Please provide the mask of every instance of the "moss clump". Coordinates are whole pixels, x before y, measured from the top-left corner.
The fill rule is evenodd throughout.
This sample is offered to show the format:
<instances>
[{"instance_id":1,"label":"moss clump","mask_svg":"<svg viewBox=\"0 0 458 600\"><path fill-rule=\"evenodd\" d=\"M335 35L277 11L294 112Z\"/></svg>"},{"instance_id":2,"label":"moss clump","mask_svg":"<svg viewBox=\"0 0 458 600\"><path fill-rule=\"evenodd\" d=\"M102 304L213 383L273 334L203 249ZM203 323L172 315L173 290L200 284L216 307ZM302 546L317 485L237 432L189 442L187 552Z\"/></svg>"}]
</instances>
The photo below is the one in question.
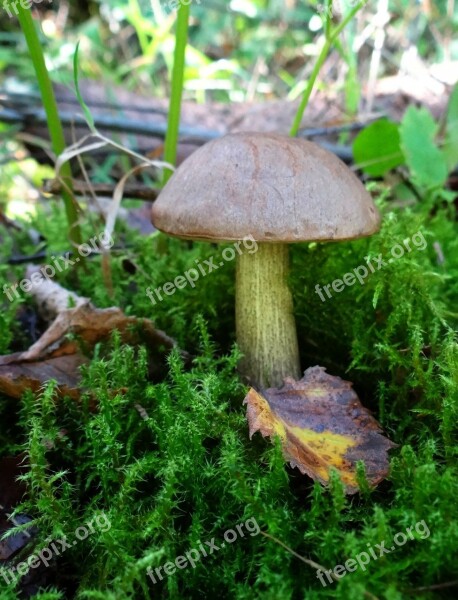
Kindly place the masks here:
<instances>
[{"instance_id":1,"label":"moss clump","mask_svg":"<svg viewBox=\"0 0 458 600\"><path fill-rule=\"evenodd\" d=\"M79 526L105 514L112 526L104 532L101 528L53 560L46 579L55 591L41 592L40 598L140 599L159 598L186 599L219 597L232 599L361 598L368 594L390 600L419 596L415 589L457 579L453 551L458 545L457 465L458 345L456 336L458 288L457 226L451 209L418 205L409 210L395 211L383 201L384 223L381 233L371 238L342 244L300 245L293 247L291 277L304 366L320 364L352 381L363 403L373 410L399 448L392 452L390 478L376 489L347 499L338 480L327 491L284 465L280 449L257 435L249 442L242 401L246 392L234 370L239 356L234 347L234 263L230 263L153 306L144 290L171 281L198 261L221 252L221 248L169 240L167 254L157 253L156 238L144 239L126 231L119 233L131 246L113 257L114 300L100 284L100 264L94 259L78 284L79 294L91 296L99 306L119 305L128 313L150 317L194 355L193 366L185 368L176 352L170 355L167 380L153 384L148 377L149 349L122 346L115 335L111 343L97 348L90 364L84 371L85 385L97 399L98 412L90 412L88 397L79 406L67 400L55 403L52 383L36 398L29 395L2 412L0 439L2 453L25 450L31 466L24 476L30 495L17 512L31 515L37 528L37 550L50 538L72 537ZM254 518L261 528L300 555L330 569L384 542L391 549L395 535L423 521L427 528L387 554L323 587L315 570L269 537L248 534L189 567L153 583L146 573L214 538L219 547L225 531ZM316 284L326 285L367 262L365 256L391 258L391 248L419 232L427 243L391 262L323 302L314 291ZM452 597L452 588L420 592L424 599ZM0 580L4 600L20 597ZM11 334L2 330L3 351L11 344ZM75 273L67 272L59 280L70 286ZM11 333L13 313L8 307L5 325ZM11 422L12 409L18 411L18 423Z\"/></svg>"}]
</instances>

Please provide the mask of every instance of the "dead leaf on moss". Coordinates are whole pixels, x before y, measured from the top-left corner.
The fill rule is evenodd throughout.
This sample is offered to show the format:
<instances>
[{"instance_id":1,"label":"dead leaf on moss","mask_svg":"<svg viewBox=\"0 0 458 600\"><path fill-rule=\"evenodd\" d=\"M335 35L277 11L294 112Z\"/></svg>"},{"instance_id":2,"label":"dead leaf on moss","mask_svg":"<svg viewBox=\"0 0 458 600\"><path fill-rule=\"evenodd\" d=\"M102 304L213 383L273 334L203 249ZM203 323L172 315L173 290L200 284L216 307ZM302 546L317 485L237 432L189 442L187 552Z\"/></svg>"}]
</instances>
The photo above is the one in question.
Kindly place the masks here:
<instances>
[{"instance_id":1,"label":"dead leaf on moss","mask_svg":"<svg viewBox=\"0 0 458 600\"><path fill-rule=\"evenodd\" d=\"M171 349L174 345L174 341L162 331L156 330L151 320L127 316L117 307L102 309L96 308L88 301L76 308L66 309L59 313L56 318L42 336L26 352L22 353L22 360L34 360L72 354L77 352L80 344L90 349L98 342L109 338L114 330L118 330L124 343L137 344L142 341L155 346L161 346L166 349ZM73 334L71 339L67 338L68 334Z\"/></svg>"},{"instance_id":2,"label":"dead leaf on moss","mask_svg":"<svg viewBox=\"0 0 458 600\"><path fill-rule=\"evenodd\" d=\"M352 387L352 383L326 373L323 367L315 366L306 370L303 378L298 381L287 377L282 389L270 388L261 393L251 388L245 400L250 437L258 430L264 437L278 435L281 440L285 458L302 472L325 485L329 483L330 471L333 466L338 471L347 493L351 494L358 491L356 476L356 463L360 460L365 462L367 479L373 487L386 477L389 465L387 451L397 445L382 435L380 426L367 409L362 406Z\"/></svg>"},{"instance_id":3,"label":"dead leaf on moss","mask_svg":"<svg viewBox=\"0 0 458 600\"><path fill-rule=\"evenodd\" d=\"M36 342L26 351L9 355L0 356L0 392L19 399L27 388L37 392L47 380L56 380L59 393L77 399L81 393L79 387L81 379L79 367L88 361L81 349L89 353L98 342L109 339L114 330L119 331L123 342L134 345L144 343L155 352L157 356L174 347L174 341L162 331L156 329L150 320L126 315L117 307L102 309L97 308L90 303L89 299L79 297L54 282L48 280L34 287L31 292L35 297L42 313L48 317L55 317L50 326ZM76 308L67 308L70 299ZM36 271L30 270L28 276Z\"/></svg>"},{"instance_id":4,"label":"dead leaf on moss","mask_svg":"<svg viewBox=\"0 0 458 600\"><path fill-rule=\"evenodd\" d=\"M0 391L8 396L19 399L26 389L37 393L49 380L55 380L58 385L58 392L62 395L66 395L74 399L78 399L81 393L78 388L80 381L79 367L88 361L79 353L67 356L60 356L44 360L28 361L22 359L23 353L16 353L11 355L0 356Z\"/></svg>"}]
</instances>

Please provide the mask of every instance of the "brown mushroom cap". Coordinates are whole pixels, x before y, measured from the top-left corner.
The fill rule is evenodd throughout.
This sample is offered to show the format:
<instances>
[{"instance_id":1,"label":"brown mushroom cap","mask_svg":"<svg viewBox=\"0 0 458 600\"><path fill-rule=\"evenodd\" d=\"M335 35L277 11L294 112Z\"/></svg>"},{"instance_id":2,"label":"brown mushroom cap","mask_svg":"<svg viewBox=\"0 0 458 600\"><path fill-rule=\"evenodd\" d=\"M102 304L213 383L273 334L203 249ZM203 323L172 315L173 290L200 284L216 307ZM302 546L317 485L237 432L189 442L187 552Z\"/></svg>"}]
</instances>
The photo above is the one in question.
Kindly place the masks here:
<instances>
[{"instance_id":1,"label":"brown mushroom cap","mask_svg":"<svg viewBox=\"0 0 458 600\"><path fill-rule=\"evenodd\" d=\"M360 181L346 165L333 154L311 142L278 134L242 132L228 135L205 144L184 161L163 189L153 206L152 221L158 229L172 236L190 239L212 241L226 241L241 240L251 235L258 242L283 243L353 239L369 235L379 230L380 216L370 196Z\"/></svg>"}]
</instances>

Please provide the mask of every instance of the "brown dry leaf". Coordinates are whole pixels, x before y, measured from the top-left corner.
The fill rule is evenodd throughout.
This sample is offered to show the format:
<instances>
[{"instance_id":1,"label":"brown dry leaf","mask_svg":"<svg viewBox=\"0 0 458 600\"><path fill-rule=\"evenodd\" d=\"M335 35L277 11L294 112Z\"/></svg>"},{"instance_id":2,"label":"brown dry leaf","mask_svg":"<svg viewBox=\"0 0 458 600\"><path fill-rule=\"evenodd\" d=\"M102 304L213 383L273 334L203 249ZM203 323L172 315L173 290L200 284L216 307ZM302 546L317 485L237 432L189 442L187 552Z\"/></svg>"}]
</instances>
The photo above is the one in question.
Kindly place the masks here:
<instances>
[{"instance_id":1,"label":"brown dry leaf","mask_svg":"<svg viewBox=\"0 0 458 600\"><path fill-rule=\"evenodd\" d=\"M11 355L0 356L0 391L8 396L19 399L26 389L37 393L49 380L55 380L58 384L58 392L62 395L66 395L76 400L80 395L79 385L80 381L79 367L88 361L81 354L77 353L73 355L56 357L44 360L28 361L23 359L24 353L16 353Z\"/></svg>"},{"instance_id":2,"label":"brown dry leaf","mask_svg":"<svg viewBox=\"0 0 458 600\"><path fill-rule=\"evenodd\" d=\"M143 343L159 352L173 348L175 344L173 340L163 332L156 329L150 320L127 316L117 307L99 309L93 306L88 299L79 297L53 282L48 280L33 288L31 292L35 297L43 314L54 319L50 326L38 340L26 351L9 355L0 356L0 392L19 399L27 388L37 392L50 378L57 382L59 393L77 399L80 395L79 385L81 380L78 368L88 360L80 351L80 345L88 352L100 341L109 339L114 330L118 330L124 343L134 344ZM75 304L75 308L68 309L69 298ZM28 269L28 278L33 273L37 269Z\"/></svg>"},{"instance_id":3,"label":"brown dry leaf","mask_svg":"<svg viewBox=\"0 0 458 600\"><path fill-rule=\"evenodd\" d=\"M352 383L326 373L324 367L317 366L306 369L303 379L298 381L287 377L282 389L270 388L261 393L252 388L245 399L250 437L259 430L264 437L278 435L281 440L285 458L302 472L325 485L329 483L330 471L332 466L338 471L347 493L351 494L358 491L356 476L356 462L361 460L365 463L367 479L373 487L386 477L389 465L387 451L397 445L382 435L380 426L367 409L363 407L352 387Z\"/></svg>"},{"instance_id":4,"label":"brown dry leaf","mask_svg":"<svg viewBox=\"0 0 458 600\"><path fill-rule=\"evenodd\" d=\"M42 360L46 357L59 357L63 355L73 354L78 351L79 344L83 343L86 348L91 348L100 341L109 338L114 330L118 330L124 343L136 344L142 341L149 344L170 349L174 346L174 341L163 332L155 329L153 324L150 320L127 316L117 307L102 309L95 308L89 301L73 309L67 309L59 313L56 318L40 339L25 352L21 353L21 360ZM68 334L75 334L78 339L67 339Z\"/></svg>"}]
</instances>

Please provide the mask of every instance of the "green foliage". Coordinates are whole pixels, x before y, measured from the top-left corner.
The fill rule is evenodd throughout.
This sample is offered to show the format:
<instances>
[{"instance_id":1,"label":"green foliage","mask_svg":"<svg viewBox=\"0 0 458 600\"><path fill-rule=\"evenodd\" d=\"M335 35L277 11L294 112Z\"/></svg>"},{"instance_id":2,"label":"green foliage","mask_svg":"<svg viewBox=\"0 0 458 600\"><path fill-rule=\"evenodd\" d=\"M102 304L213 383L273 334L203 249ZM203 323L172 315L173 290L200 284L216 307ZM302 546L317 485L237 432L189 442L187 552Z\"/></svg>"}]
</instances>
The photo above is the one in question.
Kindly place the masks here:
<instances>
[{"instance_id":1,"label":"green foliage","mask_svg":"<svg viewBox=\"0 0 458 600\"><path fill-rule=\"evenodd\" d=\"M199 355L190 371L185 369L176 351L169 358L170 374L168 380L151 386L147 377L147 350L122 347L116 335L110 347L85 370L85 384L98 401L98 411L92 413L86 400L79 407L69 400L56 405L52 383L37 397L25 396L20 420L26 440L24 446L31 468L23 478L29 488L29 499L16 511L31 514L39 531L36 548L67 535L71 542L78 527L104 514L112 527L95 528L94 534L73 546L56 559L60 573L70 570L79 580L76 598L151 598L166 594L172 598L208 597L216 587L224 598L291 598L308 589L307 597L321 598L332 592L336 598L352 598L355 589L366 590L384 599L387 586L399 595L420 575L425 584L435 582L438 569L445 577L453 572L453 560L448 550L458 543L458 528L449 526L457 512L452 501L458 491L452 468L437 462L438 449L427 438L414 449L405 444L394 460L391 477L392 499L384 499L380 492L368 492L355 502L345 497L339 479L333 478L329 492L296 476L288 482L280 449L257 438L249 442L240 401L245 393L235 374L238 352L218 358L201 321ZM369 564L366 571L358 570L336 584L322 590L315 573L274 542L259 535L247 535L230 546L153 585L146 573L147 567L157 568L214 536L219 547L224 531L254 516L259 526L297 551L331 568L385 540L388 547L396 534L424 519L431 534L426 540L418 535L393 553ZM140 404L143 415L135 408Z\"/></svg>"},{"instance_id":2,"label":"green foliage","mask_svg":"<svg viewBox=\"0 0 458 600\"><path fill-rule=\"evenodd\" d=\"M400 147L399 127L396 123L392 122L387 119L381 119L368 126L358 134L353 143L353 149L354 159L359 168L369 175L374 177L378 177L383 175L395 167L404 163L404 157Z\"/></svg>"},{"instance_id":3,"label":"green foliage","mask_svg":"<svg viewBox=\"0 0 458 600\"><path fill-rule=\"evenodd\" d=\"M458 165L458 83L453 89L449 99L448 107L446 117L445 139L444 140L443 152L446 158L449 171L453 170Z\"/></svg>"},{"instance_id":4,"label":"green foliage","mask_svg":"<svg viewBox=\"0 0 458 600\"><path fill-rule=\"evenodd\" d=\"M345 375L363 387L367 396L366 404L379 405L383 422L387 411L394 411L398 427L403 428L412 425L408 411L421 405L434 411L442 411L450 396L444 385L444 379L438 374L436 365L447 362L449 375L454 372L450 361L454 355L458 315L453 307L458 291L456 280L458 269L457 227L450 219L452 211L446 208L439 210L434 217L424 220L428 207L423 205L398 213L391 212L384 200L384 218L381 233L370 238L347 243L311 245L305 258L303 249L294 249L292 282L295 293L304 364L313 364L318 360L336 374ZM367 270L361 284L354 278L352 286L347 285L338 293L329 287L331 298L324 292L324 286L344 277L346 273L353 273L360 267ZM322 287L323 302L315 288L318 283ZM438 264L441 259L438 248L444 253L445 262ZM379 257L385 263L378 269ZM307 264L307 269L301 269L300 264Z\"/></svg>"},{"instance_id":5,"label":"green foliage","mask_svg":"<svg viewBox=\"0 0 458 600\"><path fill-rule=\"evenodd\" d=\"M364 405L372 409L398 447L393 451L390 478L373 492L367 488L362 464L357 472L364 493L347 499L334 476L328 491L284 465L279 444L272 445L257 434L249 441L242 402L246 391L235 373L238 352L230 347L234 340L233 292L234 264L229 263L153 306L144 289L159 286L213 255L219 257L223 247L171 240L166 254L157 253L158 236L143 238L121 229L116 236L129 242L129 249L113 257L114 301L100 286L100 263L92 259L78 291L102 307L118 303L129 313L151 317L195 356L192 367L184 367L177 352L170 354L168 379L153 383L148 375L152 359L149 349L122 346L116 335L110 345L97 346L91 362L84 370L85 399L78 405L69 400L55 403L52 383L35 398L30 394L4 408L0 422L0 441L4 452L25 450L31 466L24 476L30 496L16 511L29 514L38 528L35 551L45 546L48 538L72 537L79 526L105 514L112 528L91 535L54 559L58 573L72 572L72 584L56 576L55 589L65 598L209 598L217 588L222 598L337 598L348 600L370 593L381 599L402 598L414 587L434 585L456 577L451 549L458 544L457 505L458 340L456 336L458 287L458 236L450 205L431 210L424 202L402 210L391 208L392 199L380 188L373 189L384 215L382 231L371 238L335 244L296 245L292 250L292 280L303 365L322 364L330 372L352 381ZM210 556L153 584L145 570L157 568L214 537L219 547L224 532L253 517L263 530L300 554L330 569L384 541L389 548L395 535L424 520L431 535L412 540L334 583L322 586L315 571L268 537L248 535ZM357 282L323 302L314 290L367 263L366 255L375 267L361 285ZM51 223L40 216L35 224L40 230L59 226L58 217ZM390 262L392 248L402 245L404 254ZM2 418L20 408L18 424ZM71 287L71 271L59 275L59 281ZM8 440L19 439L18 426L24 443L14 449ZM124 271L126 258L136 270L132 277ZM376 258L381 254L387 264L378 270ZM90 397L96 399L97 411L90 411ZM437 243L446 261L441 263ZM17 596L5 590L5 599ZM441 597L429 591L425 598Z\"/></svg>"},{"instance_id":6,"label":"green foliage","mask_svg":"<svg viewBox=\"0 0 458 600\"><path fill-rule=\"evenodd\" d=\"M325 38L315 62L312 72L309 77L304 90L300 104L294 117L290 132L290 136L296 136L302 121L303 115L308 103L315 84L316 79L324 63L333 44L338 43L338 38L340 34L351 21L366 2L366 0L361 0L354 5L337 26L332 27L332 0L327 0L324 21Z\"/></svg>"},{"instance_id":7,"label":"green foliage","mask_svg":"<svg viewBox=\"0 0 458 600\"><path fill-rule=\"evenodd\" d=\"M434 139L439 127L427 109L410 106L404 116L400 127L401 145L412 176L417 185L429 189L443 186L446 180L448 172L444 155L437 146Z\"/></svg>"},{"instance_id":8,"label":"green foliage","mask_svg":"<svg viewBox=\"0 0 458 600\"><path fill-rule=\"evenodd\" d=\"M458 87L451 96L446 117L443 148L440 148L436 140L439 132L439 126L427 109L410 106L406 111L399 125L386 119L381 119L371 124L358 134L353 142L353 152L356 163L365 173L373 177L379 177L398 166L405 164L408 168L414 185L425 195L432 190L438 190L444 186L449 172L455 165L458 160Z\"/></svg>"},{"instance_id":9,"label":"green foliage","mask_svg":"<svg viewBox=\"0 0 458 600\"><path fill-rule=\"evenodd\" d=\"M442 132L424 109L409 108L400 127L385 120L373 124L359 135L354 147L357 162L378 161L366 165L365 172L376 177L403 163L410 169L418 201L409 208L396 208L397 195L381 185L372 188L383 214L383 230L372 238L334 244L303 244L293 247L291 276L303 366L322 364L329 372L351 380L364 405L372 409L398 448L392 451L390 478L375 490L368 489L363 464L357 468L362 493L348 499L334 473L328 490L285 466L280 447L256 435L249 441L242 401L246 392L235 371L239 354L234 345L234 261L154 304L146 295L214 255L218 265L223 246L169 240L165 253L160 236L141 237L119 225L115 239L125 248L112 254L113 298L101 284L101 259L91 257L76 290L100 307L118 305L128 314L149 317L193 356L192 365L184 365L177 350L168 357L168 378L157 381L151 349L122 346L118 336L97 347L83 372L86 394L79 405L68 399L56 401L54 383L17 401L0 398L0 452L4 455L25 451L28 466L23 477L30 493L16 512L30 515L38 532L19 560L64 536L74 539L76 528L105 516L110 523L55 557L46 576L51 585L34 596L43 600L66 598L115 600L161 598L212 598L281 600L335 598L345 600L367 597L391 600L420 595L414 588L432 586L457 578L453 552L458 543L457 467L458 377L458 229L451 195L440 189L456 160L457 93L455 88ZM261 67L275 62L282 52L294 61L296 48L313 39L301 21L309 22L313 9L300 3L283 13L283 3L254 0L238 4L238 11L193 4L189 56L184 75L188 95L203 101L202 80L214 99L244 99L255 59L259 61L260 85L283 82L285 91L299 87L292 75L281 68L269 82ZM103 2L104 14L68 33L69 44L82 37L83 73L160 95L171 68L174 18L166 15L160 3L119 2ZM424 520L429 536L419 536L324 588L313 569L271 538L248 534L211 556L154 584L146 574L214 537L219 546L224 532L254 516L261 529L301 555L330 569L384 541L389 548L395 535ZM16 310L29 308L29 296L10 303L3 298L0 319L0 353L29 346ZM55 204L34 216L32 225L46 237L50 254L68 250L64 216ZM347 107L353 111L357 97L356 57L337 44L348 65ZM136 34L125 45L107 34L108 23L115 31L124 19ZM368 274L337 293L331 283L363 266ZM23 278L22 266L10 267L1 260L0 284ZM232 55L213 62L200 48L232 46ZM102 230L102 223L89 216L83 227L83 242ZM0 579L1 600L16 600L21 594ZM17 234L14 241L24 254L36 251L25 234ZM2 231L1 259L10 258L14 242ZM70 269L55 278L66 287L75 289L74 274ZM47 40L49 55L62 61L61 50ZM316 284L331 290L332 298L316 294ZM426 600L442 597L445 591L421 593ZM5 65L11 61L11 51L0 55ZM319 68L309 77L309 92ZM204 25L201 16L212 13ZM386 264L376 267L380 255Z\"/></svg>"},{"instance_id":10,"label":"green foliage","mask_svg":"<svg viewBox=\"0 0 458 600\"><path fill-rule=\"evenodd\" d=\"M13 325L15 320L17 304L16 302L12 305L10 304L7 310L2 311L0 314L0 354L6 354L11 344L13 337Z\"/></svg>"}]
</instances>

